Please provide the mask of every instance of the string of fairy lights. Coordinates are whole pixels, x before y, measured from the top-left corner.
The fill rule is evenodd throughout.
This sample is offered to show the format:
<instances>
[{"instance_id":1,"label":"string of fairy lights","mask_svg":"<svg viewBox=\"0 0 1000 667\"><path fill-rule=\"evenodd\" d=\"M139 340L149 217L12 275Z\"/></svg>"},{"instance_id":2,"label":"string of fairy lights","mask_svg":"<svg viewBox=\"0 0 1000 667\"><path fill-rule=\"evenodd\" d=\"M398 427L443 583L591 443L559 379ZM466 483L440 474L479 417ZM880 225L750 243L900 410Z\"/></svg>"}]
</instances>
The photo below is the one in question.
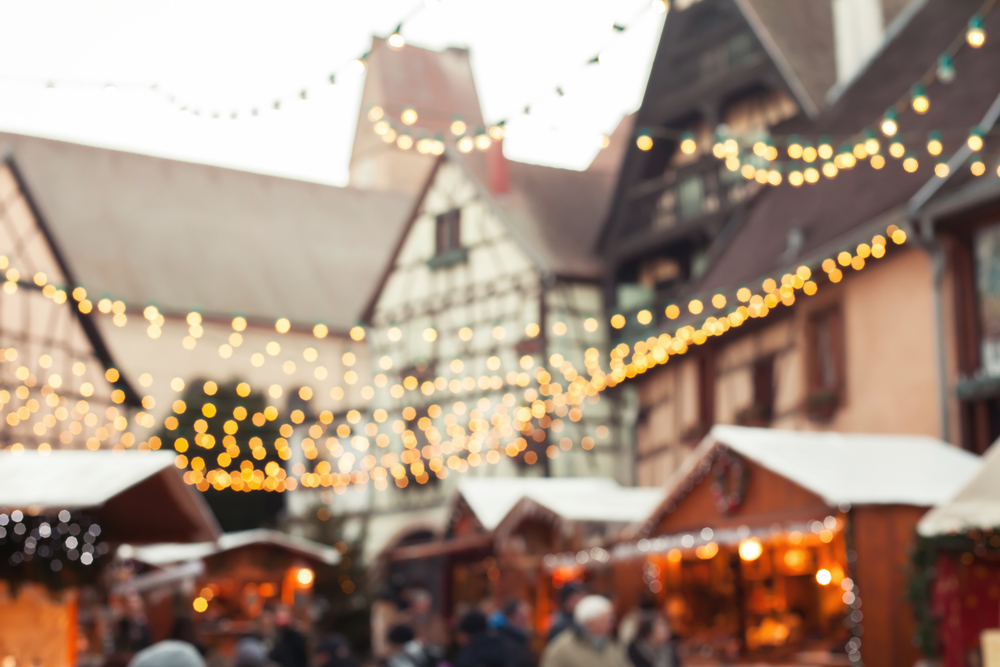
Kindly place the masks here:
<instances>
[{"instance_id":1,"label":"string of fairy lights","mask_svg":"<svg viewBox=\"0 0 1000 667\"><path fill-rule=\"evenodd\" d=\"M717 128L711 141L699 140L693 132L661 128L642 127L637 130L636 145L642 151L652 151L657 137L676 142L681 153L695 157L708 143L712 155L723 162L729 171L739 173L746 179L777 186L786 180L794 187L818 183L822 176L832 180L841 170L849 170L862 161L867 161L873 169L880 170L887 165L886 154L901 161L905 172L914 173L920 168L918 154L906 146L908 142L912 147L916 135L900 133L899 118L904 113L927 114L931 107L931 100L926 91L932 82L950 83L957 77L953 59L962 48L980 49L986 42L984 19L994 8L997 0L986 0L964 29L926 72L876 121L860 132L841 138L838 146L834 137L821 136L812 141L797 135L778 137L763 131L751 136L734 136L725 125ZM926 136L925 149L935 161L935 174L942 178L949 176L950 166L942 154L944 129L930 131ZM987 166L980 152L984 145L982 128L974 127L969 130L966 142L972 153L968 169L977 177L986 174ZM779 145L785 148L788 160L780 160ZM1000 176L1000 163L995 170Z\"/></svg>"},{"instance_id":2,"label":"string of fairy lights","mask_svg":"<svg viewBox=\"0 0 1000 667\"><path fill-rule=\"evenodd\" d=\"M542 365L531 371L535 358L526 354L518 360L519 369L506 374L459 380L442 376L419 383L413 375L404 378L392 396L400 400L406 391L430 398L434 393L450 391L453 396L475 388L495 390L517 387L528 405L516 406L520 399L510 391L495 403L484 397L471 411L460 399L452 405L449 415L435 402L417 423L431 449L416 447L417 439L406 423L416 417L415 403L393 408L405 419L392 421L392 430L402 441L406 450L400 455L387 451L379 457L368 453L371 437L381 450L389 446L389 434L378 432L378 425L388 421L388 409L376 408L362 435L351 429L363 420L359 409L348 410L334 433L329 435L335 416L328 409L317 416L300 445L307 460L318 458L317 440L326 436L326 450L338 462L336 471L328 461L318 462L314 471L298 470L298 482L275 462L270 462L260 471L244 460L239 471L224 470L240 454L234 440L222 443L226 451L216 456L217 467L210 467L205 458L188 451L190 444L182 437L173 442L179 468L189 468L184 479L200 487L276 490L328 486L342 492L349 484L364 484L371 480L381 490L392 480L403 488L411 472L420 484L428 480L431 473L444 478L450 469L461 472L470 467L524 454L526 464L538 461L534 452L527 452L527 437L543 442L547 430L560 431L563 417L578 423L586 398L598 400L601 392L707 341L710 336L720 336L750 319L766 317L778 304L792 306L797 290L809 296L819 290L808 265L781 276L781 281L765 278L759 295L744 286L735 295L740 305L726 315L707 317L698 329L688 323L673 333L638 341L632 346L622 342L611 350L607 373L600 366L600 351L591 347L584 355L586 377L560 355L553 355L548 364L557 368L568 385L566 392ZM887 238L876 234L871 244L859 243L854 253L842 252L820 264L831 284L841 281L845 269L862 270L869 260L884 257L888 243L901 244L907 239L904 231L890 226ZM279 427L280 435L273 444L281 460L293 458L288 440L307 417L302 410L293 410ZM278 420L278 410L272 406L252 417L238 408L225 427L228 439L238 431L240 422L250 417L254 424ZM178 399L163 424L172 431L187 406ZM443 438L432 420L444 416L451 446L442 448ZM152 416L140 410L133 422L150 430L156 424ZM553 458L574 444L563 437L558 447L550 445L546 453ZM691 316L700 315L706 307L699 299L692 299L686 307ZM157 449L164 445L156 435L137 445L141 449ZM124 431L128 423L123 415L116 415L108 430ZM195 438L195 445L209 451L216 444L212 437ZM652 323L652 313L645 309L635 315L639 326ZM292 325L283 317L274 324L277 333L288 333ZM138 443L133 435L125 432L118 447L128 448ZM681 317L680 307L671 304L664 313L670 321ZM146 308L144 314L152 328L163 315ZM723 310L728 301L721 293L713 296L711 306ZM618 330L626 325L623 314L614 315L610 325ZM255 459L262 460L266 455L261 441L251 450ZM87 309L83 292L72 290L78 308ZM234 334L246 328L245 318L233 318ZM107 369L105 377L112 384L120 379L117 369ZM353 340L364 340L365 330L357 326L351 333ZM209 380L202 390L210 398L218 387ZM250 396L250 384L243 383L236 389L240 396ZM594 447L594 438L586 435L580 443L585 450ZM303 400L312 399L313 389L306 387L298 389ZM102 440L94 436L87 440L88 448L99 449ZM112 318L125 316L126 308L111 306ZM170 386L176 392L184 390L184 382L175 377ZM215 416L214 407L208 402L201 408L206 417ZM488 362L492 370L500 370L501 358L494 356ZM595 431L599 438L608 438L608 428L602 425ZM125 394L115 389L111 400L121 404ZM539 335L538 325L529 324L525 333ZM200 326L199 317L189 317L190 327ZM63 300L58 290L49 293L55 302ZM12 294L11 282L9 274L3 290ZM314 336L327 335L323 329L314 330ZM331 398L344 397L334 389ZM145 397L143 408L153 408ZM139 378L145 386L151 378ZM267 392L275 399L273 386ZM461 360L452 361L453 370Z\"/></svg>"},{"instance_id":3,"label":"string of fairy lights","mask_svg":"<svg viewBox=\"0 0 1000 667\"><path fill-rule=\"evenodd\" d=\"M404 416L416 416L415 400L429 399L436 392L450 391L453 395L478 389L496 391L516 387L530 407L516 404L521 400L510 391L495 403L484 397L470 411L463 401L456 401L447 415L437 403L428 406L428 413L451 420L446 429L452 438L450 452L441 446L443 437L429 417L418 421L431 448L416 449L417 439L404 420L396 420L390 425L406 446L407 460L388 451L380 459L366 452L371 443L347 425L360 425L361 410L348 410L336 432L340 439L346 438L357 455L344 447L340 440L329 435L325 444L329 453L339 459L337 471L325 460L316 465L315 472L299 471L297 483L276 463L260 471L244 460L239 472L224 470L239 455L224 441L227 451L215 457L219 467L211 469L202 456L188 455L188 443L174 442L178 467L189 468L184 479L201 487L283 490L297 486L332 486L339 489L373 480L377 488L385 488L391 478L401 487L408 482L407 470L422 484L432 472L438 476L482 463L496 463L504 456L516 456L525 451L530 436L540 443L563 416L579 422L585 398L598 400L601 392L687 351L690 345L701 345L712 336L719 336L751 319L765 317L779 305L794 305L797 292L812 296L819 288L812 271L822 268L830 283L839 283L848 267L859 272L869 261L883 257L890 243L901 244L907 239L904 231L893 226L871 239L812 266L803 265L777 278L764 278L759 294L744 286L728 297L720 292L705 298L713 310L697 328L692 324L681 326L672 333L637 341L631 346L622 341L610 351L607 370L601 368L600 351L591 347L584 356L585 375L558 354L548 360L550 367L557 367L568 384L566 393L543 365L528 373L534 364L532 355L523 355L505 377L498 375L449 379L443 375L421 382L411 375L389 389L391 397L398 400L410 395L410 404L392 408ZM83 287L63 288L50 284L42 274L23 281L20 272L3 257L0 266L5 271L2 289L12 295L21 285L36 288L58 305L68 301L82 313L110 316L116 327L127 325L129 305L104 297L93 303ZM116 432L123 432L119 446L156 449L164 445L155 436L141 443L127 430L127 418L121 414L110 415L113 405L107 409L109 424L102 426L104 438L95 435L86 440L88 448L96 449ZM306 459L317 459L316 439L325 436L335 420L332 412L323 410L308 428L309 437L302 439L301 446ZM296 409L281 426L274 446L283 461L291 458L288 441L297 425L305 429L305 413ZM224 360L233 356L249 323L240 315L232 317L232 333L218 351ZM204 333L202 314L192 310L185 318L189 333L180 342L184 349L193 350ZM149 338L161 338L166 318L153 304L141 307ZM389 436L373 424L388 422L388 410L379 407L364 428L366 437L375 438L377 446L387 447ZM274 340L250 356L251 366L260 367L268 356L276 357L281 345ZM701 298L691 298L683 321L700 317L707 308ZM273 325L278 335L310 328L296 325L286 318L278 318ZM156 427L156 420L149 412L138 411L132 421L147 430ZM60 381L50 377L42 389L51 389L45 401L58 403ZM634 315L641 328L653 324L653 313L646 308ZM276 408L269 407L251 420L275 421L280 417ZM681 307L673 303L665 308L665 317L672 322L682 317ZM622 330L628 322L620 312L609 319L612 329ZM317 340L330 334L325 324L315 324L310 327ZM356 325L348 335L358 343L366 338L365 328ZM175 400L173 413L164 420L165 427L187 408ZM105 369L105 379L113 385L121 379L116 369ZM111 392L111 400L118 405L125 401L125 393L118 387ZM8 420L23 420L24 405L6 415ZM266 389L272 400L281 396L283 390L279 384ZM376 390L367 385L361 389L362 398L370 402ZM595 317L583 322L587 331L596 331L600 324ZM389 378L381 372L374 379L375 386L386 387ZM345 373L345 383L354 384L359 378L352 368ZM345 397L342 387L333 387L330 397L338 401ZM314 392L309 386L300 388L300 399L309 400ZM23 366L16 371L19 380L29 380L30 370ZM203 436L196 445L210 450L215 442ZM171 390L181 391L185 385L178 377L171 381ZM87 382L77 390L85 398L94 388ZM16 349L5 350L4 361L16 361ZM550 446L547 455L554 457L564 447L565 437L558 448ZM141 400L145 411L155 408L149 395ZM565 334L565 323L553 324L555 335ZM528 323L526 335L538 334L539 325ZM231 428L239 429L238 423L249 416L234 415ZM153 379L144 373L138 382L148 388ZM533 451L524 453L525 461L533 464L537 459ZM28 384L18 388L18 398L27 398ZM306 351L305 361L315 363L317 353ZM982 20L970 24L968 35L975 35L974 24L981 30ZM589 435L580 444L589 450L594 444ZM249 396L251 387L243 382L240 396ZM490 370L499 372L502 361L498 358ZM437 331L429 327L423 335L437 337ZM254 459L263 459L258 447L253 447ZM600 426L598 436L607 437L607 427ZM215 383L205 383L205 394L211 396L209 387ZM82 418L88 411L78 406L77 410ZM16 442L10 449L18 451L24 448ZM726 311L729 303L740 304ZM970 44L978 38L966 36Z\"/></svg>"},{"instance_id":4,"label":"string of fairy lights","mask_svg":"<svg viewBox=\"0 0 1000 667\"><path fill-rule=\"evenodd\" d=\"M218 109L206 111L203 106L157 84L140 84L124 82L93 83L49 78L37 80L50 92L72 87L99 87L110 93L126 90L140 90L155 93L180 112L199 118L215 120L230 120L253 119L288 108L292 105L308 101L321 89L334 85L347 73L365 73L371 53L370 49L331 69L325 80L303 85L271 97L268 101L244 106L231 106L225 111ZM375 124L376 131L388 143L394 143L403 151L415 146L420 152L438 154L443 151L443 138L440 134L427 131L415 137L409 131L421 117L434 117L436 112L420 112L412 105L396 109L371 108L367 110L368 118ZM490 142L502 138L505 127L513 117L501 119L487 127L469 128L461 117L450 118L450 128L462 152L470 152L475 146L485 151ZM439 6L442 0L426 0L416 6L401 19L386 40L387 47L398 52L408 46L404 33L406 25L426 9ZM613 22L609 27L612 35L625 33L650 13L657 15L665 14L669 8L669 0L650 0L649 4L624 23ZM608 49L601 49L584 63L583 67L606 65L609 58ZM566 84L560 83L552 87L544 96L564 97L567 91ZM530 116L532 108L544 99L540 97L523 105L522 117ZM389 116L390 112L398 116L399 127Z\"/></svg>"}]
</instances>

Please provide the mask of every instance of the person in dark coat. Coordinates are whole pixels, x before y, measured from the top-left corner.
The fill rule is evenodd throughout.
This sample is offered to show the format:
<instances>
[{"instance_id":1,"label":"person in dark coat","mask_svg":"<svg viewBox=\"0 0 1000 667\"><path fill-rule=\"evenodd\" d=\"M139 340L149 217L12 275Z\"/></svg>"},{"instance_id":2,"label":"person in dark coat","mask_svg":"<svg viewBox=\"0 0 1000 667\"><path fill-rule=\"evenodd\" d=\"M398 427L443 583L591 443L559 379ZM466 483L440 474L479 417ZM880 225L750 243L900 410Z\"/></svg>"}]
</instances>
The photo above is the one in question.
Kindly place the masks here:
<instances>
[{"instance_id":1,"label":"person in dark coat","mask_svg":"<svg viewBox=\"0 0 1000 667\"><path fill-rule=\"evenodd\" d=\"M627 650L629 661L636 667L681 667L672 632L669 623L664 615L658 612L647 612L640 618L635 638L630 643Z\"/></svg>"},{"instance_id":2,"label":"person in dark coat","mask_svg":"<svg viewBox=\"0 0 1000 667\"><path fill-rule=\"evenodd\" d=\"M275 643L269 655L270 659L282 667L308 667L308 654L305 636L293 626L293 618L287 609L279 608L275 615L275 621L277 628Z\"/></svg>"},{"instance_id":3,"label":"person in dark coat","mask_svg":"<svg viewBox=\"0 0 1000 667\"><path fill-rule=\"evenodd\" d=\"M496 617L495 627L497 632L506 645L509 659L508 667L533 667L536 663L534 655L530 647L530 639L532 632L531 614L532 610L531 605L522 599L512 599L505 604L501 614Z\"/></svg>"},{"instance_id":4,"label":"person in dark coat","mask_svg":"<svg viewBox=\"0 0 1000 667\"><path fill-rule=\"evenodd\" d=\"M458 630L464 642L454 661L454 667L511 667L510 657L507 644L496 631L489 629L485 615L478 611L470 611L460 620Z\"/></svg>"},{"instance_id":5,"label":"person in dark coat","mask_svg":"<svg viewBox=\"0 0 1000 667\"><path fill-rule=\"evenodd\" d=\"M440 662L440 658L434 648L426 646L416 635L412 627L405 624L399 624L390 629L388 636L389 655L384 662L385 667L436 667Z\"/></svg>"},{"instance_id":6,"label":"person in dark coat","mask_svg":"<svg viewBox=\"0 0 1000 667\"><path fill-rule=\"evenodd\" d=\"M577 603L587 595L587 589L582 583L573 581L566 583L559 591L559 612L553 621L545 641L550 642L558 635L564 631L573 627L573 614Z\"/></svg>"},{"instance_id":7,"label":"person in dark coat","mask_svg":"<svg viewBox=\"0 0 1000 667\"><path fill-rule=\"evenodd\" d=\"M315 658L316 667L360 667L360 660L352 653L350 645L346 637L338 633L325 635L316 647Z\"/></svg>"}]
</instances>

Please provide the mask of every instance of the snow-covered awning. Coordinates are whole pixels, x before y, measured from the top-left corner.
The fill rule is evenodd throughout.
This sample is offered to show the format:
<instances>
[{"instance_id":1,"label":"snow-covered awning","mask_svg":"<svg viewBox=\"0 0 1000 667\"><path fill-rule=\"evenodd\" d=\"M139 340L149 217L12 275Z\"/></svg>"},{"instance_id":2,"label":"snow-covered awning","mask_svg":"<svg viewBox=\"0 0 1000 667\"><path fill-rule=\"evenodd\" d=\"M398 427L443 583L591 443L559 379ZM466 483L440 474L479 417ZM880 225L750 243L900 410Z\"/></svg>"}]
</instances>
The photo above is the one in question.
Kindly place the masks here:
<instances>
[{"instance_id":1,"label":"snow-covered awning","mask_svg":"<svg viewBox=\"0 0 1000 667\"><path fill-rule=\"evenodd\" d=\"M99 517L107 538L112 541L143 543L171 540L180 542L214 540L220 533L216 520L198 491L185 483L174 465L174 456L168 452L54 450L46 454L30 451L20 453L0 452L0 507L23 510L30 513L67 509L85 510Z\"/></svg>"},{"instance_id":2,"label":"snow-covered awning","mask_svg":"<svg viewBox=\"0 0 1000 667\"><path fill-rule=\"evenodd\" d=\"M956 494L946 502L929 511L918 524L918 533L926 537L966 531L971 529L994 528L1000 525L1000 445L995 444L982 456L980 468Z\"/></svg>"},{"instance_id":3,"label":"snow-covered awning","mask_svg":"<svg viewBox=\"0 0 1000 667\"><path fill-rule=\"evenodd\" d=\"M659 488L636 488L622 487L612 478L522 478L470 478L462 480L458 488L458 494L467 504L485 530L496 529L517 505L526 499L549 510L563 520L585 522L632 523L645 517L664 498L664 490Z\"/></svg>"},{"instance_id":4,"label":"snow-covered awning","mask_svg":"<svg viewBox=\"0 0 1000 667\"><path fill-rule=\"evenodd\" d=\"M931 508L951 498L980 469L979 457L933 437L917 435L889 435L802 431L718 425L713 427L699 445L686 459L667 483L667 498L644 523L640 533L646 533L681 493L689 479L702 474L720 448L725 447L817 495L831 508L844 504L857 505L882 505L897 504Z\"/></svg>"},{"instance_id":5,"label":"snow-covered awning","mask_svg":"<svg viewBox=\"0 0 1000 667\"><path fill-rule=\"evenodd\" d=\"M118 552L118 557L133 559L151 565L160 567L181 562L204 559L209 556L250 546L264 545L275 546L297 556L329 565L335 565L340 562L341 555L336 549L307 539L268 529L255 529L224 534L215 541L190 544L155 544L133 548L128 545L122 545Z\"/></svg>"}]
</instances>

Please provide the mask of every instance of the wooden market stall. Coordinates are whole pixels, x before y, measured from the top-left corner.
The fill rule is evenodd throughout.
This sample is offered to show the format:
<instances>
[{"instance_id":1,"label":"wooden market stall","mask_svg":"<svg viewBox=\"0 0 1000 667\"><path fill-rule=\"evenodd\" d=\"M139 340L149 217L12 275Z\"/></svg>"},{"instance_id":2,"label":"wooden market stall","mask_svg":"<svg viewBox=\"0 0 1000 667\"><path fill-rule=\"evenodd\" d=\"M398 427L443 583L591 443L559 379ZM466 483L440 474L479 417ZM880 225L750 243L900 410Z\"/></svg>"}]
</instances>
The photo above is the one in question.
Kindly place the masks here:
<instances>
[{"instance_id":1,"label":"wooden market stall","mask_svg":"<svg viewBox=\"0 0 1000 667\"><path fill-rule=\"evenodd\" d=\"M100 663L103 659L101 618L88 618L80 609L81 592L93 589L116 546L123 542L141 543L166 540L184 542L216 539L218 527L201 494L184 483L169 452L53 451L47 454L31 451L19 453L0 452L0 587L0 656L19 665L37 665L41 667L70 667L89 655Z\"/></svg>"},{"instance_id":2,"label":"wooden market stall","mask_svg":"<svg viewBox=\"0 0 1000 667\"><path fill-rule=\"evenodd\" d=\"M131 548L126 546L119 549L118 558L148 565L148 571L120 584L119 589L138 592L147 598L153 639L167 639L180 618L191 624L193 633L207 650L224 655L230 654L233 645L241 636L268 631L266 625L274 621L264 611L284 609L306 630L311 626L312 592L317 576L330 575L342 557L335 548L269 529L255 529L224 534L214 541L190 544L156 544Z\"/></svg>"},{"instance_id":3,"label":"wooden market stall","mask_svg":"<svg viewBox=\"0 0 1000 667\"><path fill-rule=\"evenodd\" d=\"M965 667L981 656L983 631L1000 632L1000 501L1000 446L994 444L982 456L982 467L952 498L928 512L917 526L921 538L913 561L921 571L913 572L915 588L924 593L924 608L917 614L924 624L920 636L930 643L924 647L940 657L945 667Z\"/></svg>"},{"instance_id":4,"label":"wooden market stall","mask_svg":"<svg viewBox=\"0 0 1000 667\"><path fill-rule=\"evenodd\" d=\"M648 515L664 496L661 489L626 488L607 478L533 478L485 478L463 480L454 499L442 540L421 545L398 549L388 555L389 561L398 565L417 559L439 559L442 608L446 616L457 616L470 607L501 603L514 597L528 601L534 606L537 636L544 637L554 606L556 588L581 572L574 567L564 571L553 581L542 562L546 555L558 550L587 550L599 547L618 535L621 530Z\"/></svg>"},{"instance_id":5,"label":"wooden market stall","mask_svg":"<svg viewBox=\"0 0 1000 667\"><path fill-rule=\"evenodd\" d=\"M849 665L859 662L888 667L911 667L919 656L913 644L912 613L905 601L907 555L917 522L927 508L951 496L977 470L979 458L935 439L921 436L863 435L715 426L668 483L668 496L627 541L612 547L609 568L616 575L613 593L627 609L640 594L655 596L680 638L689 664L715 665L764 661L774 664ZM553 568L576 559L571 553L549 559Z\"/></svg>"}]
</instances>

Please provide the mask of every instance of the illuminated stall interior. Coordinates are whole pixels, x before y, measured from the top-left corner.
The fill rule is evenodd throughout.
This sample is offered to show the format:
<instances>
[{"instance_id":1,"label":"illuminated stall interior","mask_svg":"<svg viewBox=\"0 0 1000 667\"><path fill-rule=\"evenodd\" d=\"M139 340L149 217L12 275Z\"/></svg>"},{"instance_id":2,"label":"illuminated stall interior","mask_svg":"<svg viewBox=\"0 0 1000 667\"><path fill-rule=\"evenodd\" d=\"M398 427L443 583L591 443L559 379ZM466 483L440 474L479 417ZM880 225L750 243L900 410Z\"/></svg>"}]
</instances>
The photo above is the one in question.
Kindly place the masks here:
<instances>
[{"instance_id":1,"label":"illuminated stall interior","mask_svg":"<svg viewBox=\"0 0 1000 667\"><path fill-rule=\"evenodd\" d=\"M200 639L209 647L227 654L237 639L247 634L265 630L263 625L272 621L263 612L283 607L308 626L313 587L321 568L333 568L342 557L337 549L272 530L257 529L221 535L218 541L187 545L161 544L119 551L119 557L147 565L152 569L127 583L129 588L141 592L158 588L174 571L178 582L188 582L171 597L161 599L150 606L150 619L155 638L169 633L178 616L178 606L191 619ZM183 605L176 605L178 596L183 598Z\"/></svg>"},{"instance_id":2,"label":"illuminated stall interior","mask_svg":"<svg viewBox=\"0 0 1000 667\"><path fill-rule=\"evenodd\" d=\"M587 570L585 577L614 599L620 614L632 608L643 597L653 597L669 618L680 641L682 654L692 664L712 665L771 660L818 665L857 664L912 665L919 657L912 643L912 613L906 602L908 550L916 523L927 508L951 496L978 468L978 458L938 440L921 436L881 436L787 431L716 425L668 483L666 498L627 540L606 548L607 559L595 558L596 551L549 555L545 562L553 579L563 578L572 566Z\"/></svg>"}]
</instances>

